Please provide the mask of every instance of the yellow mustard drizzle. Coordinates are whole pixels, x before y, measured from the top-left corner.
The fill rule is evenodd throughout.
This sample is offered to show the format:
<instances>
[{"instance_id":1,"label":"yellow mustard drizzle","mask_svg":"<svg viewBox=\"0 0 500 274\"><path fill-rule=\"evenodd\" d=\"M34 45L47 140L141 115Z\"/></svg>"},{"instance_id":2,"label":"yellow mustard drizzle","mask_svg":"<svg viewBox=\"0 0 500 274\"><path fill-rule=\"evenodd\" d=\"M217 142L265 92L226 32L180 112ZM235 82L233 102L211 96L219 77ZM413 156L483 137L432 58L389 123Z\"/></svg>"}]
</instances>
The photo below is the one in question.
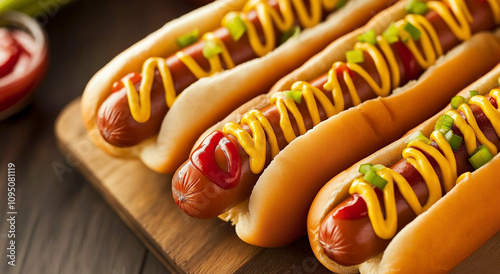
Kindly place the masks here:
<instances>
[{"instance_id":1,"label":"yellow mustard drizzle","mask_svg":"<svg viewBox=\"0 0 500 274\"><path fill-rule=\"evenodd\" d=\"M440 15L450 28L451 30L458 39L463 40L470 38L471 32L469 24L473 22L473 18L468 9L465 1L456 1L448 0L445 2L449 5L449 9L446 4L442 2L432 1L428 3L429 9L436 11ZM460 16L454 17L453 14L460 14Z\"/></svg>"},{"instance_id":2,"label":"yellow mustard drizzle","mask_svg":"<svg viewBox=\"0 0 500 274\"><path fill-rule=\"evenodd\" d=\"M246 151L250 158L250 165L252 173L257 173L264 168L266 155L266 132L269 139L272 154L272 158L279 153L279 149L276 137L272 128L269 122L261 112L257 110L252 110L244 115L241 120L242 123L248 124L251 130L253 138L244 130L243 130L239 124L232 122L225 125L223 131L233 135L243 144Z\"/></svg>"},{"instance_id":3,"label":"yellow mustard drizzle","mask_svg":"<svg viewBox=\"0 0 500 274\"><path fill-rule=\"evenodd\" d=\"M300 81L293 84L291 90L302 91L302 95L307 105L307 109L312 118L314 126L320 122L318 109L315 100L319 101L326 114L330 117L344 110L345 106L342 89L337 74L336 67L345 66L355 72L365 80L377 96L388 96L393 88L399 87L400 81L400 72L393 50L382 34L376 37L378 47L369 43L359 42L355 44L354 49L363 51L371 57L374 62L377 72L380 78L380 86L363 67L354 63L338 61L334 63L328 73L328 79L323 88L327 91L332 92L333 104L321 90L307 83ZM406 45L413 55L421 68L426 69L435 63L436 59L443 54L439 38L433 26L423 15L408 14L402 19L394 23L398 30L398 36L402 41L406 41ZM472 19L464 0L447 0L451 8L451 12L441 1L427 1L428 8L436 11L450 27L455 35L460 39L469 39L471 30L468 24ZM293 116L298 126L299 134L303 135L306 131L302 115L299 111L295 101L290 98L283 98L283 92L278 92L271 97L270 104L275 104L280 114L280 127L288 144L296 138L288 112ZM266 151L250 154L254 147L249 134L239 127L233 124L224 131L237 137L244 150L252 157L266 157ZM345 69L341 76L346 84L350 96L355 106L362 103L349 72ZM420 30L421 34L419 41L424 54L421 53L418 46L404 27L407 21ZM251 166L252 172L259 173L263 169L256 166ZM257 163L262 163L266 159L258 159ZM497 12L500 18L500 7ZM274 132L271 138L276 138ZM272 130L266 129L266 133ZM241 138L237 136L246 136Z\"/></svg>"},{"instance_id":4,"label":"yellow mustard drizzle","mask_svg":"<svg viewBox=\"0 0 500 274\"><path fill-rule=\"evenodd\" d=\"M458 183L470 176L470 172L466 172L457 177L457 170L456 161L450 144L439 131L433 131L430 139L436 143L439 150L428 144L418 140L411 141L403 152L403 158L419 172L425 181L429 194L425 205L420 205L415 193L409 185L405 178L398 173L388 168L381 169L376 173L388 182L383 191L386 217L384 218L378 198L372 185L367 182L361 177L354 179L349 191L352 195L356 193L362 196L367 205L369 217L375 232L380 238L389 239L395 235L397 228L397 213L394 195L394 183L398 186L401 193L416 215L420 214L425 211L438 200ZM497 154L497 149L484 135L480 130L469 106L464 103L459 106L459 110L463 111L466 117L465 121L456 110L450 110L445 113L454 119L454 123L462 133L466 148L470 156L476 148L476 139L487 146L493 156ZM500 137L500 109L495 109L486 97L477 95L471 98L468 103L478 105L492 124L496 132ZM442 173L444 190L442 191L438 177L428 159L422 152L428 153L438 164ZM494 89L489 94L496 99L500 99L500 89Z\"/></svg>"},{"instance_id":5,"label":"yellow mustard drizzle","mask_svg":"<svg viewBox=\"0 0 500 274\"><path fill-rule=\"evenodd\" d=\"M337 5L339 0L310 0L310 6L309 11L303 0L277 0L279 7L279 12L275 9L265 0L249 0L241 12L229 12L222 21L222 25L226 26L234 16L239 16L245 24L250 45L257 56L263 56L275 49L276 41L275 26L281 33L289 30L294 26L295 22L294 10L301 27L310 28L321 22L323 10L332 11ZM151 99L150 95L156 67L160 71L165 90L166 100L166 105L170 108L177 97L172 78L165 58L151 57L144 64L141 73L143 81L138 92L130 79L122 80L127 92L129 106L133 119L138 122L143 123L149 120L151 113ZM234 63L224 43L209 31L201 38L206 42L213 42L221 48L221 53L209 58L210 69L206 71L190 56L181 51L176 54L177 58L199 79L213 75L223 70L221 58L229 69L234 68ZM256 10L265 38L263 44L255 27L247 18L246 13L252 10Z\"/></svg>"}]
</instances>

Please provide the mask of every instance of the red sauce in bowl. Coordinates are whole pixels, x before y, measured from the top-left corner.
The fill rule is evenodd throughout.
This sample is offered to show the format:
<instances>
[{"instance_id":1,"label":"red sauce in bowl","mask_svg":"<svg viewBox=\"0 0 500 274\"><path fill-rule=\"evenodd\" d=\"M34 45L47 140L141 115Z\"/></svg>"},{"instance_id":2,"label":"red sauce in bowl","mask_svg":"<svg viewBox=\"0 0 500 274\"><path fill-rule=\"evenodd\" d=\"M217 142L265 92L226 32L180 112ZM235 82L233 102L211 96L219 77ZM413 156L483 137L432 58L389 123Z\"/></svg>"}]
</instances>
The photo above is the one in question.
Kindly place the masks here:
<instances>
[{"instance_id":1,"label":"red sauce in bowl","mask_svg":"<svg viewBox=\"0 0 500 274\"><path fill-rule=\"evenodd\" d=\"M43 30L37 22L29 16L15 12L0 13L0 25L3 26L0 30L0 119L4 118L18 111L28 103L33 91L41 81L46 71L48 60L48 53L46 36Z\"/></svg>"}]
</instances>

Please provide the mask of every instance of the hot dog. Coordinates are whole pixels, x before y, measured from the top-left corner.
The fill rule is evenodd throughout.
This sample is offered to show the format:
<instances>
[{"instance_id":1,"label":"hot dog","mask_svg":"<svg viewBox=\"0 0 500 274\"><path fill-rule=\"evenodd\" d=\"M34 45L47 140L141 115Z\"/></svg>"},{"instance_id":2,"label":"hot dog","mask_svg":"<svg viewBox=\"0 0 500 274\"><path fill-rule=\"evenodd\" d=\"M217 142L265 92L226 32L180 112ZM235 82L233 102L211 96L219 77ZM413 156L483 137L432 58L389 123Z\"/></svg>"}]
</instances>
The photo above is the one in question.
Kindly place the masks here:
<instances>
[{"instance_id":1,"label":"hot dog","mask_svg":"<svg viewBox=\"0 0 500 274\"><path fill-rule=\"evenodd\" d=\"M305 222L308 208L315 194L328 179L327 174L334 175L345 167L402 135L407 130L444 105L448 98L468 82L462 82L453 90L447 84L432 101L426 102L428 87L438 79L453 79L452 86L465 77L472 81L479 75L470 75L471 69L459 77L453 67L472 64L467 59L472 56L486 61L483 74L498 62L490 62L481 51L487 51L489 56L498 56L498 40L489 32L474 37L449 53L435 67L427 69L434 61L424 63L417 53L419 48L427 48L425 37L412 49L412 39L399 29L400 39L392 39L388 33L396 27L412 29L407 22L424 22L443 50L439 55L460 43L467 35L482 30L492 30L496 25L489 4L481 1L453 1L452 6L463 4L460 9L450 8L438 1L418 2L429 9L415 19L404 10L409 1L399 3L376 16L367 26L338 40L322 53L278 84L283 92L272 92L249 102L206 133L207 137L194 149L190 159L175 173L172 186L174 199L181 209L191 216L206 218L217 216L235 223L237 233L244 241L261 246L277 246L287 244L305 234ZM474 20L464 33L450 35L447 20L451 18L463 18L466 9ZM347 48L364 49L357 53L362 62L340 61ZM326 75L316 76L308 70L324 66L326 60L332 67ZM425 71L418 81L413 81L389 97L390 91L409 80L414 80ZM362 142L362 136L375 135L373 142ZM305 81L298 81L291 85L286 84L296 80L301 75ZM390 52L395 52L394 62L386 61L391 59ZM366 42L367 36L376 41L372 44ZM394 41L386 48L385 40ZM488 44L488 49L476 50Z\"/></svg>"},{"instance_id":2,"label":"hot dog","mask_svg":"<svg viewBox=\"0 0 500 274\"><path fill-rule=\"evenodd\" d=\"M244 1L240 0L221 0L208 5L169 23L151 35L119 55L94 76L85 89L82 99L82 116L92 141L106 151L120 157L138 157L149 167L159 172L172 173L189 155L189 150L202 132L231 112L234 108L259 94L265 93L275 81L304 62L334 39L367 21L371 14L391 4L395 0L351 0L347 1L333 0L311 0L307 1L275 0ZM203 38L181 50L175 41L196 40L196 29ZM304 30L296 37L281 45L283 39L300 29ZM260 79L250 83L247 79Z\"/></svg>"},{"instance_id":3,"label":"hot dog","mask_svg":"<svg viewBox=\"0 0 500 274\"><path fill-rule=\"evenodd\" d=\"M499 192L498 181L494 179L498 176L498 160L495 156L500 148L499 130L500 126L498 104L500 93L499 84L500 64L489 73L464 90L452 100L452 104L399 140L357 163L331 180L320 190L311 207L308 219L308 232L311 245L318 259L333 272L360 272L366 273L409 272L417 270L424 273L447 272L457 265L491 237L500 229L500 212L491 209L497 205L494 198ZM372 172L365 181L359 170L365 173ZM360 169L360 163L383 164L376 166L365 165ZM477 91L479 95L469 94L471 90ZM373 189L373 184L380 186Z\"/></svg>"}]
</instances>

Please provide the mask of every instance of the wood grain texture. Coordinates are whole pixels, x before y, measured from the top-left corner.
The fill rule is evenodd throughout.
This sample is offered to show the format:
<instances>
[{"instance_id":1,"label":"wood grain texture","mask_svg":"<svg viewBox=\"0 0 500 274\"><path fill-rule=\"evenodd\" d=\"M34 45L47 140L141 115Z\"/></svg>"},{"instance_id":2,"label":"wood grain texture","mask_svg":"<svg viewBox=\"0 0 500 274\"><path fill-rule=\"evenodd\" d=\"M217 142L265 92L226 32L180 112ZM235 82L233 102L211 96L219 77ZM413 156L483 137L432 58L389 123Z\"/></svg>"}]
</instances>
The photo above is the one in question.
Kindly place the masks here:
<instances>
[{"instance_id":1,"label":"wood grain texture","mask_svg":"<svg viewBox=\"0 0 500 274\"><path fill-rule=\"evenodd\" d=\"M150 273L161 274L166 274L170 273L158 260L151 252L148 252L144 263L144 267L141 273L145 273L146 274Z\"/></svg>"},{"instance_id":2,"label":"wood grain texture","mask_svg":"<svg viewBox=\"0 0 500 274\"><path fill-rule=\"evenodd\" d=\"M217 219L207 220L199 220L184 215L177 207L171 197L170 176L157 174L149 170L138 161L112 158L93 146L84 132L82 123L74 118L79 112L78 100L71 103L62 113L57 123L56 132L62 148L79 161L78 167L101 193L122 218L169 270L191 273L258 273L262 272L271 273L325 273L329 272L316 260L310 249L307 239L304 238L292 245L280 248L260 248L248 245L238 239L232 226ZM455 269L453 273L494 273L500 260L500 233L499 233Z\"/></svg>"},{"instance_id":3,"label":"wood grain texture","mask_svg":"<svg viewBox=\"0 0 500 274\"><path fill-rule=\"evenodd\" d=\"M7 223L2 221L0 227L0 254L1 258L0 273L93 273L97 270L108 273L125 269L130 273L139 273L146 250L140 242L98 195L73 168L66 164L69 158L59 153L56 147L53 132L53 126L48 124L50 120L36 103L18 116L0 125L1 136L0 171L2 184L0 190L2 209L0 216L2 220L6 219L6 178L6 167L9 162L16 164L16 203L17 207L16 224L16 248L17 252L16 267L9 267L6 262L7 238L6 240ZM53 168L59 165L65 166L66 173L60 178Z\"/></svg>"}]
</instances>

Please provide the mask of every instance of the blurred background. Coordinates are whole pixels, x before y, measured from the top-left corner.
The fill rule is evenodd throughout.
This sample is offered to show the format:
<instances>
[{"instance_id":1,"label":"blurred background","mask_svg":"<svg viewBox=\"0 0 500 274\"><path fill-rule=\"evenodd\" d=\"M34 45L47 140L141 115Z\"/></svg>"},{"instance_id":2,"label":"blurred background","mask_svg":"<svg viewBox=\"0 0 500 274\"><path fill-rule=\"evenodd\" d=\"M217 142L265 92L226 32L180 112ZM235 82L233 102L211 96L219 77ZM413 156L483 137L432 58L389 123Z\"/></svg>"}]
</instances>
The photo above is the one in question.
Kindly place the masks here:
<instances>
[{"instance_id":1,"label":"blurred background","mask_svg":"<svg viewBox=\"0 0 500 274\"><path fill-rule=\"evenodd\" d=\"M0 273L108 273L115 274L138 273L169 273L126 226L98 194L74 168L75 164L71 157L59 152L54 134L54 124L58 115L67 104L81 95L88 80L113 57L169 21L209 1L149 0L124 1L114 0L0 0L0 13L13 9L22 11L37 19L46 31L49 45L48 70L40 85L35 90L31 102L18 113L0 121L0 219ZM15 217L16 267L8 266L7 260L9 240L6 233L9 229L7 201L7 168L10 162L14 164L16 177L15 198L17 215ZM0 80L0 99L13 89L3 90ZM5 39L0 37L0 46ZM0 53L0 68L2 63Z\"/></svg>"}]
</instances>

